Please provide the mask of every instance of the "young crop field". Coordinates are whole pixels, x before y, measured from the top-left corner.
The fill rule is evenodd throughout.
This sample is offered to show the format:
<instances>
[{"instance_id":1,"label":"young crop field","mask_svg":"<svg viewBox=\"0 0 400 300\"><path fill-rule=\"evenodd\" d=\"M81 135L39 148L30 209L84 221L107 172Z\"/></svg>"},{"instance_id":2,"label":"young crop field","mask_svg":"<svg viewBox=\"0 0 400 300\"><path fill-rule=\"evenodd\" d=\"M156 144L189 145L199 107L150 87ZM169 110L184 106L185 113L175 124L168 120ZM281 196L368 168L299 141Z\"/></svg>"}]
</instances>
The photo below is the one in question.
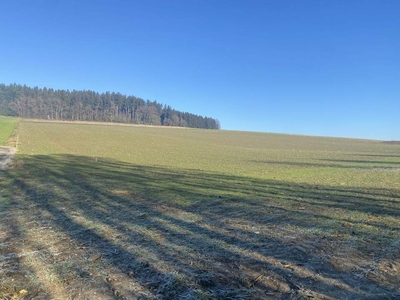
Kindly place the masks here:
<instances>
[{"instance_id":1,"label":"young crop field","mask_svg":"<svg viewBox=\"0 0 400 300\"><path fill-rule=\"evenodd\" d=\"M0 173L0 299L395 299L399 297L400 271L400 146L379 141L194 129L44 122L21 120L16 133L19 137L18 153L11 168Z\"/></svg>"}]
</instances>

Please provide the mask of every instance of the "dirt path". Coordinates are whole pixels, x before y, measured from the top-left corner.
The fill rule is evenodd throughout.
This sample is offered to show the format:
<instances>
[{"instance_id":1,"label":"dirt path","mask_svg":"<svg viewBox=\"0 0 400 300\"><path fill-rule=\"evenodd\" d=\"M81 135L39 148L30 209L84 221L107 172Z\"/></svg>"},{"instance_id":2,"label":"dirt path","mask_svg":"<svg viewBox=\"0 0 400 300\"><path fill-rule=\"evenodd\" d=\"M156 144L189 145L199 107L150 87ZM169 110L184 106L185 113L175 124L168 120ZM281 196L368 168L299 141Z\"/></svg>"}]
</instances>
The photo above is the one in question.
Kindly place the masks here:
<instances>
[{"instance_id":1,"label":"dirt path","mask_svg":"<svg viewBox=\"0 0 400 300\"><path fill-rule=\"evenodd\" d=\"M16 148L12 147L0 146L0 171L5 170L8 166L16 152Z\"/></svg>"}]
</instances>

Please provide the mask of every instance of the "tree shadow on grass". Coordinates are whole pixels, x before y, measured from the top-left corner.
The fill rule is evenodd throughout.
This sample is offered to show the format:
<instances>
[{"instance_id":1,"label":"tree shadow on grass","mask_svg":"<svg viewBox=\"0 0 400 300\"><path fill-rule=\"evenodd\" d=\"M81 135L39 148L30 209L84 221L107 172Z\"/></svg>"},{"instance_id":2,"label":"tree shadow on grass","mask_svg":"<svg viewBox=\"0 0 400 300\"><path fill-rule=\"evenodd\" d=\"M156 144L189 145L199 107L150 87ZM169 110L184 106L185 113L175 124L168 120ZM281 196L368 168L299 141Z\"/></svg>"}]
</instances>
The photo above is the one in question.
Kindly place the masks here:
<instances>
[{"instance_id":1,"label":"tree shadow on grass","mask_svg":"<svg viewBox=\"0 0 400 300\"><path fill-rule=\"evenodd\" d=\"M368 159L368 157L379 158L377 159L382 158L399 158L400 156L400 155L390 154L352 154L351 156L363 157L367 157Z\"/></svg>"},{"instance_id":2,"label":"tree shadow on grass","mask_svg":"<svg viewBox=\"0 0 400 300\"><path fill-rule=\"evenodd\" d=\"M362 157L366 157L366 158L370 157L381 158L399 158L400 156L400 155L390 154L366 154L362 153L364 154L350 154L353 156Z\"/></svg>"},{"instance_id":3,"label":"tree shadow on grass","mask_svg":"<svg viewBox=\"0 0 400 300\"><path fill-rule=\"evenodd\" d=\"M318 159L322 163L314 162L316 163L304 162L299 162L277 161L249 161L254 163L259 163L269 165L274 165L291 166L309 168L328 168L351 169L376 170L400 171L399 166L400 162L390 161L379 161L357 160L344 160L322 159Z\"/></svg>"},{"instance_id":4,"label":"tree shadow on grass","mask_svg":"<svg viewBox=\"0 0 400 300\"><path fill-rule=\"evenodd\" d=\"M340 159L342 160L336 159L321 159L319 160L324 161L336 163L355 164L360 164L367 165L371 164L376 165L382 165L380 164L389 165L396 165L400 164L400 162L398 161L389 161L371 160L359 160L361 159L356 160Z\"/></svg>"},{"instance_id":5,"label":"tree shadow on grass","mask_svg":"<svg viewBox=\"0 0 400 300\"><path fill-rule=\"evenodd\" d=\"M108 159L98 159L68 155L52 156L28 156L23 158L24 165L20 172L7 172L23 195L21 207L27 207L41 219L46 219L50 227L68 236L72 242L85 246L88 262L95 252L103 256L100 264L87 267L99 274L105 270L117 269L122 274L131 274L119 285L107 281L114 296L130 298L195 299L252 299L296 297L370 298L395 296L395 287L399 283L396 262L400 257L398 250L400 225L392 220L400 217L399 191L387 190L379 193L324 187L318 187L199 171L135 165ZM394 267L388 272L382 265L382 261ZM67 283L62 273L56 275Z\"/></svg>"}]
</instances>

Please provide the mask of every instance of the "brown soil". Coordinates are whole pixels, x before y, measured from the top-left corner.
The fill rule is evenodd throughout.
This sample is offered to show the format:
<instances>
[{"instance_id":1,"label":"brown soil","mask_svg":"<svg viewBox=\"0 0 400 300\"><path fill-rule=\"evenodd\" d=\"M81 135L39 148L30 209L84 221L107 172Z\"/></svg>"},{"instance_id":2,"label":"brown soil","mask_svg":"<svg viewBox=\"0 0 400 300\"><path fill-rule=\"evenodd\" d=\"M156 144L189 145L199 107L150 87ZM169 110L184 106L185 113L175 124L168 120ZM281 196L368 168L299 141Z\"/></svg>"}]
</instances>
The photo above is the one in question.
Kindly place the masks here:
<instances>
[{"instance_id":1,"label":"brown soil","mask_svg":"<svg viewBox=\"0 0 400 300\"><path fill-rule=\"evenodd\" d=\"M382 143L395 145L400 145L400 141L385 141Z\"/></svg>"},{"instance_id":2,"label":"brown soil","mask_svg":"<svg viewBox=\"0 0 400 300\"><path fill-rule=\"evenodd\" d=\"M6 170L10 163L16 152L16 148L12 147L0 146L0 171L5 170Z\"/></svg>"},{"instance_id":3,"label":"brown soil","mask_svg":"<svg viewBox=\"0 0 400 300\"><path fill-rule=\"evenodd\" d=\"M67 124L100 125L109 126L140 127L148 127L163 128L167 129L168 128L191 129L193 129L194 128L186 127L174 126L152 125L145 124L125 123L112 122L98 121L74 121L64 120L32 119L23 119L28 122L45 123L56 123Z\"/></svg>"}]
</instances>

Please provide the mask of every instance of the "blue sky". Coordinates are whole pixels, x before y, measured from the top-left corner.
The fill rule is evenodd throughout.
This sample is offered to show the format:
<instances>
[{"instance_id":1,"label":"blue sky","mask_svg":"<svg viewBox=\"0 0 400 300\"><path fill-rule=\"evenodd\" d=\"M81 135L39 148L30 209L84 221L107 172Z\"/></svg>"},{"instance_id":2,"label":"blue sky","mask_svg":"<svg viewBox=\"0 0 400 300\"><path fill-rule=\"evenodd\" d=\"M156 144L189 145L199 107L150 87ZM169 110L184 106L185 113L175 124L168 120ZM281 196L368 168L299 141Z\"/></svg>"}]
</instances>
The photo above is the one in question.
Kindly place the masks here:
<instances>
[{"instance_id":1,"label":"blue sky","mask_svg":"<svg viewBox=\"0 0 400 300\"><path fill-rule=\"evenodd\" d=\"M88 89L100 92L112 91L169 104L176 109L219 119L223 129L393 140L400 140L400 1L355 1L241 0L167 0L116 1L108 0L20 0L10 1L0 0L1 13L0 24L0 82L74 90Z\"/></svg>"}]
</instances>

